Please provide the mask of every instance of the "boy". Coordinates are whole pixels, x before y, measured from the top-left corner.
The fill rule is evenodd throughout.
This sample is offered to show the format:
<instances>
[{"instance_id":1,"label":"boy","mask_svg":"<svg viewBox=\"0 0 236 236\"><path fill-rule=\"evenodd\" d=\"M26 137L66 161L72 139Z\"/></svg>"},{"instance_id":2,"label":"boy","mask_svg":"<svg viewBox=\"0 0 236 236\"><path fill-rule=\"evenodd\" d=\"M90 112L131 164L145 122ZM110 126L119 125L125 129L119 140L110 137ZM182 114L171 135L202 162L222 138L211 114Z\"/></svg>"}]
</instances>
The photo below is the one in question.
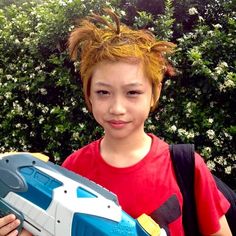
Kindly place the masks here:
<instances>
[{"instance_id":1,"label":"boy","mask_svg":"<svg viewBox=\"0 0 236 236\"><path fill-rule=\"evenodd\" d=\"M121 24L118 18L111 10L106 10L115 23L110 23L98 15L93 15L92 19L83 21L80 26L71 33L69 40L69 50L72 60L76 60L80 50L80 70L83 83L83 89L87 106L96 120L104 129L104 136L100 139L91 143L72 154L64 161L63 166L92 180L117 194L121 207L135 219L143 213L151 215L158 211L158 222L166 231L168 235L184 235L184 231L181 214L183 202L182 196L177 184L170 156L168 144L152 134L144 133L144 123L148 116L150 111L156 107L161 93L161 83L164 75L173 70L165 58L166 53L172 52L174 44L167 42L157 41L152 34L145 30L135 31ZM230 204L217 189L213 179L202 158L196 153L195 182L196 201L199 225L202 235L231 235L225 216ZM6 234L12 229L11 224L16 225L16 221L10 221L5 218L0 219L0 236L5 235L11 236L16 234ZM95 20L101 26L96 26L91 20ZM28 232L24 231L20 236L26 236Z\"/></svg>"}]
</instances>

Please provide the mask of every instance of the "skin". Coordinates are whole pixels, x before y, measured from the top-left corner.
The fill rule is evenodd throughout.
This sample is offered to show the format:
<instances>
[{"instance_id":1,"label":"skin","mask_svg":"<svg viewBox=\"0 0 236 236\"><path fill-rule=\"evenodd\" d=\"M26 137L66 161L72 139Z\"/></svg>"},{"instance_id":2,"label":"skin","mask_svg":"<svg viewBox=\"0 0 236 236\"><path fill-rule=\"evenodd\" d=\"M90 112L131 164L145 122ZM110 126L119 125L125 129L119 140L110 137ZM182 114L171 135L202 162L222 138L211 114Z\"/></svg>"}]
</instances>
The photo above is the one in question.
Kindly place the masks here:
<instances>
[{"instance_id":1,"label":"skin","mask_svg":"<svg viewBox=\"0 0 236 236\"><path fill-rule=\"evenodd\" d=\"M95 67L91 82L90 95L89 99L92 107L92 113L97 122L104 128L105 134L100 146L101 154L106 162L113 166L120 167L126 167L134 164L140 161L148 152L151 146L151 139L144 131L144 123L149 114L150 108L153 104L153 90L151 83L145 76L143 72L143 68L141 64L131 64L120 61L121 62L106 62L100 63ZM15 228L20 224L14 215L9 215L0 219L0 236L14 236L18 234ZM222 216L219 221L220 225L220 230L210 236L232 236L225 216ZM24 229L19 236L31 236L31 234ZM160 97L161 83L156 89Z\"/></svg>"},{"instance_id":2,"label":"skin","mask_svg":"<svg viewBox=\"0 0 236 236\"><path fill-rule=\"evenodd\" d=\"M14 236L18 235L18 231L15 229L19 226L20 222L13 214L11 214L4 217L0 218L0 236ZM27 231L24 228L19 236L32 236L32 234Z\"/></svg>"},{"instance_id":3,"label":"skin","mask_svg":"<svg viewBox=\"0 0 236 236\"><path fill-rule=\"evenodd\" d=\"M152 86L149 80L144 75L142 67L140 64L131 64L122 62L109 63L105 62L99 64L95 67L91 82L90 95L90 102L92 106L92 113L97 122L104 128L105 134L101 144L101 153L106 162L117 167L123 167L133 165L142 159L149 150L151 145L151 139L144 131L144 123L149 114L150 108L153 104L152 91ZM161 85L157 89L160 94L161 89Z\"/></svg>"},{"instance_id":4,"label":"skin","mask_svg":"<svg viewBox=\"0 0 236 236\"><path fill-rule=\"evenodd\" d=\"M220 219L219 221L220 225L220 227L219 231L215 232L217 233L211 234L211 236L232 236L231 230L230 229L226 218L224 214Z\"/></svg>"}]
</instances>

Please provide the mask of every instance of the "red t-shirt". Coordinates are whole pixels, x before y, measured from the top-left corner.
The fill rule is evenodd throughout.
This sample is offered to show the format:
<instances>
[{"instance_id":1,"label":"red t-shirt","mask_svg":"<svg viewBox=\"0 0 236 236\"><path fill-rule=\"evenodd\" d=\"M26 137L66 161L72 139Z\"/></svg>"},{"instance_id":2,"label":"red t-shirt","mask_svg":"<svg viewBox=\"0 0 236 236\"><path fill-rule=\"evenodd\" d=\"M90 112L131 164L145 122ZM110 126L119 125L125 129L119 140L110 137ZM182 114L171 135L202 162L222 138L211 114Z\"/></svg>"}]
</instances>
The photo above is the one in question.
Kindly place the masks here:
<instances>
[{"instance_id":1,"label":"red t-shirt","mask_svg":"<svg viewBox=\"0 0 236 236\"><path fill-rule=\"evenodd\" d=\"M160 209L162 215L159 216L165 220L159 221L167 225L160 225L168 230L171 235L176 235L180 236L184 234L182 223L182 216L181 214L183 202L182 196L176 180L175 174L169 152L169 145L154 135L150 134L152 140L152 144L149 153L140 161L136 164L129 167L122 168L118 168L111 166L104 161L100 153L100 143L101 139L93 142L70 155L62 165L72 171L90 179L116 194L122 209L135 218L144 213L149 215L156 210ZM227 212L229 204L222 194L218 191L214 181L209 171L202 158L196 153L195 170L195 183L196 203L200 227L202 234L210 234L219 230L219 218ZM165 213L169 211L169 215Z\"/></svg>"}]
</instances>

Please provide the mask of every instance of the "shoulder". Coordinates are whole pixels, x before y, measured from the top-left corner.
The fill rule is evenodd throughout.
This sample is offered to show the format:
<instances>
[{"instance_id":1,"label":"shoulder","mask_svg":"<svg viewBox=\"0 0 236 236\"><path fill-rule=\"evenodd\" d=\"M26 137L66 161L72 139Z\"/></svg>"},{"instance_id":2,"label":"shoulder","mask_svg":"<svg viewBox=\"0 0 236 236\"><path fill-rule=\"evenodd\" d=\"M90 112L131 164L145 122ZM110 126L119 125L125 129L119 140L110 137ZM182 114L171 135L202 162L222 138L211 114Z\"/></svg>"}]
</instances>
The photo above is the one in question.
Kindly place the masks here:
<instances>
[{"instance_id":1,"label":"shoulder","mask_svg":"<svg viewBox=\"0 0 236 236\"><path fill-rule=\"evenodd\" d=\"M151 133L148 134L152 139L151 152L153 149L153 151L155 150L156 151L158 155L162 155L168 153L169 153L169 144L160 138L155 135Z\"/></svg>"},{"instance_id":2,"label":"shoulder","mask_svg":"<svg viewBox=\"0 0 236 236\"><path fill-rule=\"evenodd\" d=\"M197 153L195 153L195 176L203 179L203 180L207 177L209 177L210 182L214 182L213 183L214 186L215 182L211 173L204 159Z\"/></svg>"},{"instance_id":3,"label":"shoulder","mask_svg":"<svg viewBox=\"0 0 236 236\"><path fill-rule=\"evenodd\" d=\"M100 140L96 140L88 144L74 152L66 158L62 165L64 167L75 172L78 172L79 167L87 164L92 161L93 157L98 155L99 151L99 146Z\"/></svg>"},{"instance_id":4,"label":"shoulder","mask_svg":"<svg viewBox=\"0 0 236 236\"><path fill-rule=\"evenodd\" d=\"M152 166L155 162L156 168L159 168L159 166L163 167L164 166L170 166L172 165L172 161L171 161L169 144L160 138L153 134L148 134L152 139L152 144L149 152L148 159L152 164Z\"/></svg>"}]
</instances>

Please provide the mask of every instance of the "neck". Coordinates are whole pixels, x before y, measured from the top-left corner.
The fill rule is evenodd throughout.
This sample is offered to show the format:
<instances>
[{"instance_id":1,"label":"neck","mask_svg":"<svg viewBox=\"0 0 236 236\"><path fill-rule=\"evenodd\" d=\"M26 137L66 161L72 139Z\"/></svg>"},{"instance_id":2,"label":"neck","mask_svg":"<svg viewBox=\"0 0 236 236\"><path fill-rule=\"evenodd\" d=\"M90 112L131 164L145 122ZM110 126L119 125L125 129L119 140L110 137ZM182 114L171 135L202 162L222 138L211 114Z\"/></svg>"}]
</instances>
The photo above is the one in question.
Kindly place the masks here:
<instances>
[{"instance_id":1,"label":"neck","mask_svg":"<svg viewBox=\"0 0 236 236\"><path fill-rule=\"evenodd\" d=\"M105 135L103 141L104 146L106 146L113 150L118 151L127 151L130 149L134 149L138 148L143 145L149 136L144 132L138 135L129 136L128 138L121 138L119 139L115 138L115 139L109 136L109 137Z\"/></svg>"},{"instance_id":2,"label":"neck","mask_svg":"<svg viewBox=\"0 0 236 236\"><path fill-rule=\"evenodd\" d=\"M134 164L141 160L149 152L151 145L151 138L144 132L141 134L137 135L134 137L130 137L127 139L113 139L105 135L101 143L101 147L100 148L103 159L109 164L116 167L126 167Z\"/></svg>"}]
</instances>

